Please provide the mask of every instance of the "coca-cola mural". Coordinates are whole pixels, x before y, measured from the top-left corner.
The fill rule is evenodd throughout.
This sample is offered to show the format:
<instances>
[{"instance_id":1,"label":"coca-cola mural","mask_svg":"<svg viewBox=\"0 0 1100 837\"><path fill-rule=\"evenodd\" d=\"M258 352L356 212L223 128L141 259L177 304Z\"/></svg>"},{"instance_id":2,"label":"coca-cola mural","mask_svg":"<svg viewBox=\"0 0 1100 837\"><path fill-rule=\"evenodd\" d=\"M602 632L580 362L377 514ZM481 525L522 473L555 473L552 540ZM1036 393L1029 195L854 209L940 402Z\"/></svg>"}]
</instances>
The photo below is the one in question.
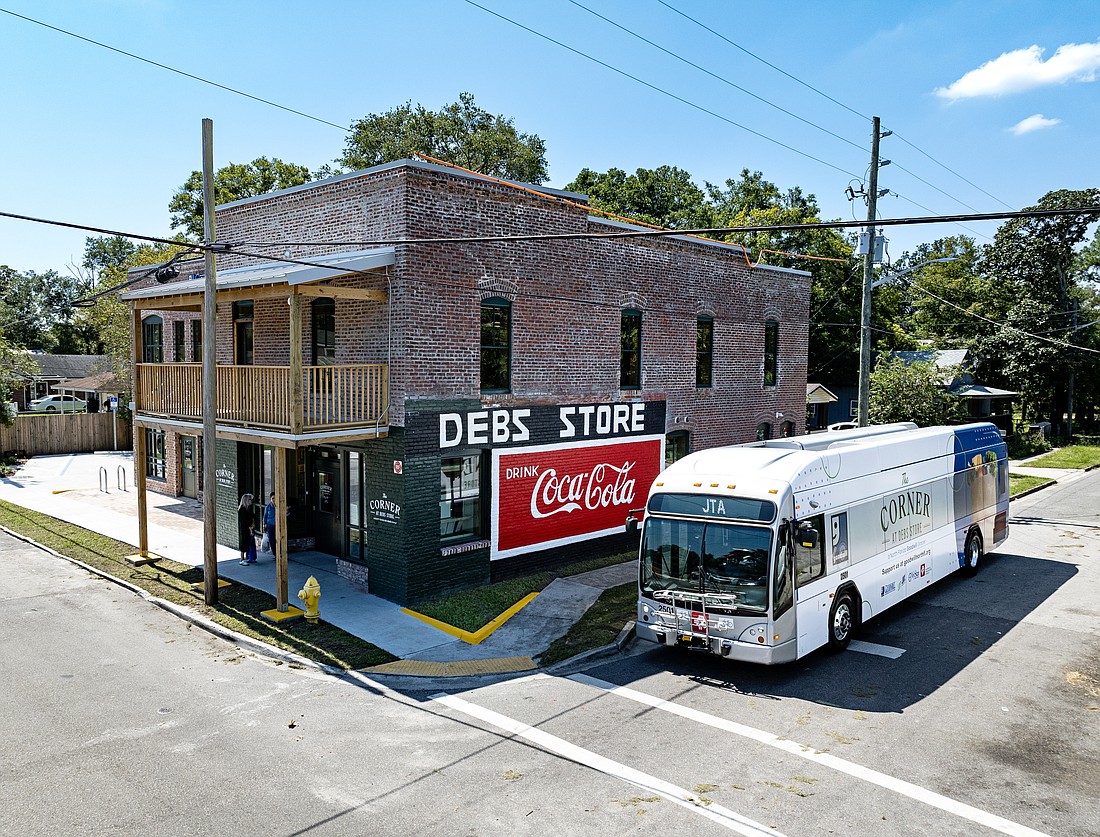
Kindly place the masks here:
<instances>
[{"instance_id":1,"label":"coca-cola mural","mask_svg":"<svg viewBox=\"0 0 1100 837\"><path fill-rule=\"evenodd\" d=\"M492 559L505 558L537 547L544 549L623 531L628 511L643 504L650 485L662 469L664 436L658 435L613 442L582 442L569 445L546 445L493 451Z\"/></svg>"}]
</instances>

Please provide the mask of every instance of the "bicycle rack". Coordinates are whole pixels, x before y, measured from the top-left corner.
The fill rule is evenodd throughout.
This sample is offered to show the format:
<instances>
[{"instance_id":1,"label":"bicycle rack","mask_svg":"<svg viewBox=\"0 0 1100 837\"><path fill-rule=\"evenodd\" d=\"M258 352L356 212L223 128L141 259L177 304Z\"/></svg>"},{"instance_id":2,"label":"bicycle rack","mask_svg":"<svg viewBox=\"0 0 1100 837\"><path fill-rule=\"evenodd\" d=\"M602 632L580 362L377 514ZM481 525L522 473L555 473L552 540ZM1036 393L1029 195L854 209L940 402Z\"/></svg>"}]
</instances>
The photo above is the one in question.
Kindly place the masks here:
<instances>
[{"instance_id":1,"label":"bicycle rack","mask_svg":"<svg viewBox=\"0 0 1100 837\"><path fill-rule=\"evenodd\" d=\"M103 493L109 493L108 476L107 469L101 466L99 470L99 490Z\"/></svg>"},{"instance_id":2,"label":"bicycle rack","mask_svg":"<svg viewBox=\"0 0 1100 837\"><path fill-rule=\"evenodd\" d=\"M128 492L125 467L123 465L119 465L117 469L116 480L119 490L124 492Z\"/></svg>"}]
</instances>

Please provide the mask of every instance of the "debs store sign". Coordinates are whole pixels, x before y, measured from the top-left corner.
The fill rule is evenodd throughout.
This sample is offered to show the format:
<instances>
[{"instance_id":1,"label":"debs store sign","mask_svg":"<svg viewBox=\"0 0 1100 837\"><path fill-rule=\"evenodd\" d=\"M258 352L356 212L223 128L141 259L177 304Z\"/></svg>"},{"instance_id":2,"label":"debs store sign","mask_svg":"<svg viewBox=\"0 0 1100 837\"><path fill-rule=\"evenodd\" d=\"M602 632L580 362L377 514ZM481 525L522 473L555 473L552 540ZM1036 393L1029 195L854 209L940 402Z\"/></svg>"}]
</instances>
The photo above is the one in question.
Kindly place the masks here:
<instances>
[{"instance_id":1,"label":"debs store sign","mask_svg":"<svg viewBox=\"0 0 1100 837\"><path fill-rule=\"evenodd\" d=\"M622 532L628 512L643 506L650 486L663 467L665 418L665 401L605 404L545 405L436 413L432 423L442 458L480 448L488 452L482 466L489 471L491 558L497 559ZM427 414L410 417L415 433L428 430Z\"/></svg>"}]
</instances>

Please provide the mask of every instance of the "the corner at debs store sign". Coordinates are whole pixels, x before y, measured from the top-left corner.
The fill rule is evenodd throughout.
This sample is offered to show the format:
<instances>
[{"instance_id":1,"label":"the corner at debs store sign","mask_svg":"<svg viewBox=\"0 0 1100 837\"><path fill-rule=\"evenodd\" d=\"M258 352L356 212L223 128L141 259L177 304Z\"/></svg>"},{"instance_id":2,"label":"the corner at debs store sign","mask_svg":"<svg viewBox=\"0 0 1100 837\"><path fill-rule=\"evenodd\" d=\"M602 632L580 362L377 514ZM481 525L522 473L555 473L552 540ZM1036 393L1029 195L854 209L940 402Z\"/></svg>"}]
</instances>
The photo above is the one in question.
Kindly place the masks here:
<instances>
[{"instance_id":1,"label":"the corner at debs store sign","mask_svg":"<svg viewBox=\"0 0 1100 837\"><path fill-rule=\"evenodd\" d=\"M665 400L612 403L538 405L409 413L405 419L409 441L433 435L439 460L479 451L491 454L482 467L489 468L491 558L500 559L623 532L628 511L644 505L649 486L663 468L666 419Z\"/></svg>"}]
</instances>

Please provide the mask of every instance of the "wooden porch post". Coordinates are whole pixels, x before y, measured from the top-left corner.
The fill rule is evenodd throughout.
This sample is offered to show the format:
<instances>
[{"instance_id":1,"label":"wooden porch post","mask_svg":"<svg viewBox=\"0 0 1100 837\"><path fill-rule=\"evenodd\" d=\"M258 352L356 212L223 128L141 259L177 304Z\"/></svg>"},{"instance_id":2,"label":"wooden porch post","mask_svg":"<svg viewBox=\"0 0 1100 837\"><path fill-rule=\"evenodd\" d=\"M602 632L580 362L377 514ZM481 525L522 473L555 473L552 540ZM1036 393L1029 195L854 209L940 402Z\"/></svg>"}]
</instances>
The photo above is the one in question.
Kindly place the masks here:
<instances>
[{"instance_id":1,"label":"wooden porch post","mask_svg":"<svg viewBox=\"0 0 1100 837\"><path fill-rule=\"evenodd\" d=\"M287 530L286 476L287 472L286 463L287 449L276 447L274 451L274 486L276 502L276 544L271 544L276 556L276 587L277 609L280 613L286 613L288 609L288 562L287 547L288 543Z\"/></svg>"},{"instance_id":2,"label":"wooden porch post","mask_svg":"<svg viewBox=\"0 0 1100 837\"><path fill-rule=\"evenodd\" d=\"M134 422L133 430L134 478L137 495L137 503L139 534L139 559L149 559L148 542L148 535L146 465L146 440L145 429ZM131 344L131 381L132 399L136 406L141 400L138 362L143 358L141 311L132 305L131 314L133 337Z\"/></svg>"},{"instance_id":3,"label":"wooden porch post","mask_svg":"<svg viewBox=\"0 0 1100 837\"><path fill-rule=\"evenodd\" d=\"M299 434L303 431L304 417L303 390L302 312L301 305L302 297L297 292L297 288L291 287L289 299L289 362L291 415L290 420L290 433Z\"/></svg>"}]
</instances>

